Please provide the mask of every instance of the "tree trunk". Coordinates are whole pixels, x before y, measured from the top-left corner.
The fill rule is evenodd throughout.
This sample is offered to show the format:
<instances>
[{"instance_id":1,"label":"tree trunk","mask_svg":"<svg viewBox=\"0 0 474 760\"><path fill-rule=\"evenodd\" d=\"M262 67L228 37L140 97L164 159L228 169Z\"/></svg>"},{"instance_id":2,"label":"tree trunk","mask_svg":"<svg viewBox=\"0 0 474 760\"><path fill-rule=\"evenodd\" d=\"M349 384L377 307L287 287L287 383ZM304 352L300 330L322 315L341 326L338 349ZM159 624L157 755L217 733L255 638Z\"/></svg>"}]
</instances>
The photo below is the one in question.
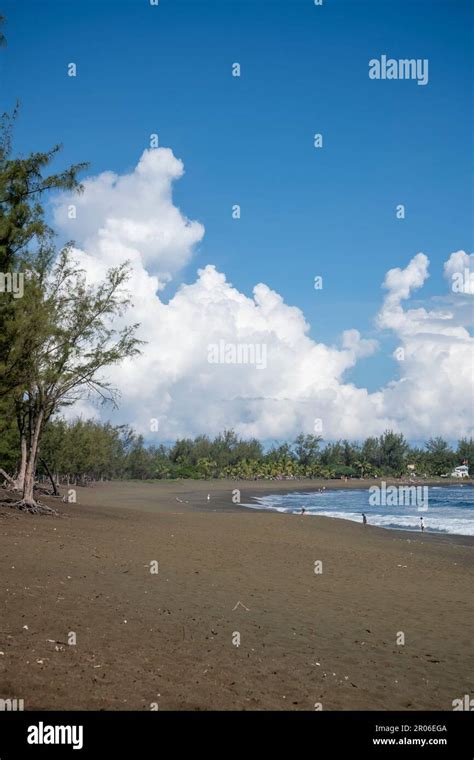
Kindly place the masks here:
<instances>
[{"instance_id":1,"label":"tree trunk","mask_svg":"<svg viewBox=\"0 0 474 760\"><path fill-rule=\"evenodd\" d=\"M53 488L53 493L56 497L57 496L59 495L57 489L56 484L52 476L48 466L46 462L41 458L40 459L41 463L45 469Z\"/></svg>"},{"instance_id":2,"label":"tree trunk","mask_svg":"<svg viewBox=\"0 0 474 760\"><path fill-rule=\"evenodd\" d=\"M34 490L36 469L36 465L38 454L38 447L42 425L44 418L44 412L40 411L35 421L34 426L30 424L30 438L29 447L26 454L26 466L24 472L22 498L19 502L15 502L12 506L31 513L57 515L57 511L50 507L36 501L34 495Z\"/></svg>"},{"instance_id":3,"label":"tree trunk","mask_svg":"<svg viewBox=\"0 0 474 760\"><path fill-rule=\"evenodd\" d=\"M36 504L34 497L34 487L36 468L36 464L38 452L38 446L43 418L43 411L41 410L38 415L35 426L30 439L30 447L28 453L24 480L23 495L23 502L27 505L35 506Z\"/></svg>"},{"instance_id":4,"label":"tree trunk","mask_svg":"<svg viewBox=\"0 0 474 760\"><path fill-rule=\"evenodd\" d=\"M17 476L15 480L15 488L23 493L24 486L26 469L27 459L27 443L25 434L22 431L20 440L21 450L21 461L19 471Z\"/></svg>"}]
</instances>

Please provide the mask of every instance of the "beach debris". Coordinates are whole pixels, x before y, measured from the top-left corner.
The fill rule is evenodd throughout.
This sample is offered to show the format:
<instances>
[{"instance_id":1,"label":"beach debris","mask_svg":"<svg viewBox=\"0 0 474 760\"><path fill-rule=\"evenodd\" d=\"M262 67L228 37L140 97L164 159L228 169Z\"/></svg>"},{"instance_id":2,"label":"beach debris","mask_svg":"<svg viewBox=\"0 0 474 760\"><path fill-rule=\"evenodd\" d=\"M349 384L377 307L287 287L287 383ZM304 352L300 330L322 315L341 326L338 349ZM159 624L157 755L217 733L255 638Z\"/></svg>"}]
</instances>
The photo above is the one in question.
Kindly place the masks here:
<instances>
[{"instance_id":1,"label":"beach debris","mask_svg":"<svg viewBox=\"0 0 474 760\"><path fill-rule=\"evenodd\" d=\"M23 628L23 629L28 630L29 630L28 625L24 625Z\"/></svg>"},{"instance_id":2,"label":"beach debris","mask_svg":"<svg viewBox=\"0 0 474 760\"><path fill-rule=\"evenodd\" d=\"M242 602L238 601L234 607L233 610L234 611L240 606L246 610L247 611L249 611L249 608L245 606Z\"/></svg>"}]
</instances>

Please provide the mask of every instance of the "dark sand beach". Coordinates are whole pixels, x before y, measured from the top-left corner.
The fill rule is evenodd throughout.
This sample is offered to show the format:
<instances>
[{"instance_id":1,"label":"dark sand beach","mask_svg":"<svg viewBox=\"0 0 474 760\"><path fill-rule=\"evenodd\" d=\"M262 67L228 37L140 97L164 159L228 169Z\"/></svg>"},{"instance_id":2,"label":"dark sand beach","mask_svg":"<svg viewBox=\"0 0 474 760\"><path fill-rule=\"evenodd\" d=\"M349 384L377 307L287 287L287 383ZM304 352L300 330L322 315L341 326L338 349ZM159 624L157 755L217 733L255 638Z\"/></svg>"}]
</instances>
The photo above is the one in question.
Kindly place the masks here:
<instances>
[{"instance_id":1,"label":"dark sand beach","mask_svg":"<svg viewBox=\"0 0 474 760\"><path fill-rule=\"evenodd\" d=\"M24 698L25 709L147 710L156 702L161 710L311 710L320 702L324 710L452 710L452 701L474 691L472 642L474 567L473 543L469 538L392 531L329 518L286 515L245 509L232 502L232 489L240 488L242 503L257 494L319 487L316 482L189 482L111 483L77 489L77 504L59 504L61 518L38 517L0 509L1 622L0 627L0 697ZM149 572L152 561L158 562L159 574ZM67 643L70 632L76 633L76 646ZM313 572L317 561L322 562L322 575ZM405 636L405 645L396 645L400 632ZM354 483L336 483L337 487L354 487Z\"/></svg>"}]
</instances>

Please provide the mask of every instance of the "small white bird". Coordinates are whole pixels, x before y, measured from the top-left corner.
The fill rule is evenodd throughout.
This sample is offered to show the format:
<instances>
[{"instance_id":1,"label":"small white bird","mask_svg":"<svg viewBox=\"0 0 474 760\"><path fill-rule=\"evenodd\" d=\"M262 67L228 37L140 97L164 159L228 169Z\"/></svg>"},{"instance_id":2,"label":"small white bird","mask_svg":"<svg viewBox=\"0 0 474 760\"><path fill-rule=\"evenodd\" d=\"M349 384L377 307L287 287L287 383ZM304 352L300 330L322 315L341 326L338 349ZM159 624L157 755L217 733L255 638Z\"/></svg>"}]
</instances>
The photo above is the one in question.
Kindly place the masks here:
<instances>
[{"instance_id":1,"label":"small white bird","mask_svg":"<svg viewBox=\"0 0 474 760\"><path fill-rule=\"evenodd\" d=\"M207 500L210 500L210 494L207 495Z\"/></svg>"}]
</instances>

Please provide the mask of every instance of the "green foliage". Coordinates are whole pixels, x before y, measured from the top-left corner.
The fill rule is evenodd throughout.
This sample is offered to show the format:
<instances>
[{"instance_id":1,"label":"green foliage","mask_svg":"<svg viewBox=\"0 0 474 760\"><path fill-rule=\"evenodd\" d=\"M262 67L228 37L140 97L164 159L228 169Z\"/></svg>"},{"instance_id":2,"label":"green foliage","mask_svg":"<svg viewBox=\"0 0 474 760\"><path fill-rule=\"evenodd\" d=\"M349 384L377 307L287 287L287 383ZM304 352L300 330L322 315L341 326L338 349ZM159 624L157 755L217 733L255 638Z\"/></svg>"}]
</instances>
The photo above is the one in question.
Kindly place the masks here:
<instances>
[{"instance_id":1,"label":"green foliage","mask_svg":"<svg viewBox=\"0 0 474 760\"><path fill-rule=\"evenodd\" d=\"M468 439L464 438L458 441L458 445L457 452L456 456L459 463L462 463L465 459L468 464L474 465L474 439L472 438Z\"/></svg>"},{"instance_id":2,"label":"green foliage","mask_svg":"<svg viewBox=\"0 0 474 760\"><path fill-rule=\"evenodd\" d=\"M64 476L69 475L72 479L86 477L92 480L120 478L126 457L130 454L130 430L124 426L113 427L110 423L103 424L88 420L78 419L68 424L63 419L48 423L45 429L41 444L41 456L53 473ZM130 461L131 472L133 465L133 457ZM135 473L129 477L137 477Z\"/></svg>"},{"instance_id":3,"label":"green foliage","mask_svg":"<svg viewBox=\"0 0 474 760\"><path fill-rule=\"evenodd\" d=\"M61 190L82 190L77 175L87 164L76 164L59 173L49 174L48 167L60 151L60 146L55 146L49 151L32 153L26 157L12 157L12 130L18 111L18 106L12 115L3 114L0 123L0 272L4 275L22 274L26 278L31 271L37 279L36 283L29 277L28 295L31 303L31 298L45 278L55 256L53 230L46 224L42 202L51 192ZM29 324L23 309L25 298L15 299L13 293L7 291L0 293L0 396L4 396L25 382L27 359L30 354L29 344L33 339L32 325L39 328L36 314L28 313L35 320ZM20 348L26 349L23 355Z\"/></svg>"},{"instance_id":4,"label":"green foliage","mask_svg":"<svg viewBox=\"0 0 474 760\"><path fill-rule=\"evenodd\" d=\"M429 439L425 445L427 451L429 455L427 464L429 465L430 474L437 475L441 475L451 471L456 462L456 457L449 447L446 441L439 437Z\"/></svg>"},{"instance_id":5,"label":"green foliage","mask_svg":"<svg viewBox=\"0 0 474 760\"><path fill-rule=\"evenodd\" d=\"M338 478L342 478L349 477L347 478L357 477L359 473L357 472L355 468L349 466L343 465L336 465L332 471L332 477Z\"/></svg>"},{"instance_id":6,"label":"green foliage","mask_svg":"<svg viewBox=\"0 0 474 760\"><path fill-rule=\"evenodd\" d=\"M47 174L48 167L58 156L62 146L57 145L48 151L32 153L25 157L12 157L12 129L18 114L18 106L11 115L4 113L0 123L0 271L6 272L17 266L22 261L31 260L39 248L53 237L53 231L45 221L42 202L51 191L66 190L83 191L78 179L78 173L88 167L86 163L76 164L58 173Z\"/></svg>"},{"instance_id":7,"label":"green foliage","mask_svg":"<svg viewBox=\"0 0 474 760\"><path fill-rule=\"evenodd\" d=\"M409 448L408 444L404 438L403 434L398 434L391 431L386 431L379 439L378 443L379 449L379 460L381 469L386 473L396 475L400 475L404 473L406 469L406 458Z\"/></svg>"},{"instance_id":8,"label":"green foliage","mask_svg":"<svg viewBox=\"0 0 474 760\"><path fill-rule=\"evenodd\" d=\"M319 450L319 445L323 439L320 436L299 434L295 441L295 454L300 464L304 466L311 466L317 461Z\"/></svg>"},{"instance_id":9,"label":"green foliage","mask_svg":"<svg viewBox=\"0 0 474 760\"><path fill-rule=\"evenodd\" d=\"M44 460L53 474L60 479L93 481L103 479L207 479L224 477L238 479L275 479L299 477L316 478L368 478L393 475L393 447L388 447L390 468L385 470L379 463L381 459L380 439L369 439L360 446L345 441L329 443L326 447L313 453L312 460L308 465L308 450L303 447L299 450L286 444L272 448L265 453L259 441L241 439L232 431L227 431L213 439L203 435L178 441L173 445L150 446L128 426L116 426L91 420L77 419L69 422L57 417L46 424L40 447L40 461ZM456 452L452 451L446 442L438 438L429 440L423 450L403 446L405 452L401 474L408 475L407 463L415 464L418 475L448 475L453 467L473 455L474 444L472 440L460 440ZM0 402L0 467L14 473L17 464L19 439L15 420L3 413ZM348 465L344 463L350 450L352 462ZM45 470L40 463L39 472L44 474ZM299 435L294 444L303 439ZM386 444L386 433L381 438ZM398 442L404 444L398 435Z\"/></svg>"}]
</instances>

